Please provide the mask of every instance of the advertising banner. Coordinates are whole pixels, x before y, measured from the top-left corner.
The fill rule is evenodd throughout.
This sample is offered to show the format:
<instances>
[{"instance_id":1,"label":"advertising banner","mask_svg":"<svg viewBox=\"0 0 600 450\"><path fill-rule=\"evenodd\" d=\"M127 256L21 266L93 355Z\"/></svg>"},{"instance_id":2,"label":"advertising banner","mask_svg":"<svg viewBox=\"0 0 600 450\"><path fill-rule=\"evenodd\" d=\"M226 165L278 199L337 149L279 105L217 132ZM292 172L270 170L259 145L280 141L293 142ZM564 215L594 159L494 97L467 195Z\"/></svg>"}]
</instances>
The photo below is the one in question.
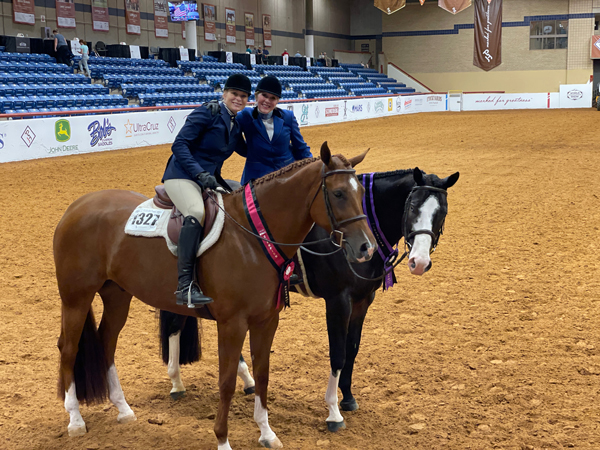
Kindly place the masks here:
<instances>
[{"instance_id":1,"label":"advertising banner","mask_svg":"<svg viewBox=\"0 0 600 450\"><path fill-rule=\"evenodd\" d=\"M474 42L474 55L473 64L483 70L488 71L493 69L502 63L501 52L502 24L502 0L475 0Z\"/></svg>"},{"instance_id":2,"label":"advertising banner","mask_svg":"<svg viewBox=\"0 0 600 450\"><path fill-rule=\"evenodd\" d=\"M245 42L246 46L255 46L254 20L254 13L245 13Z\"/></svg>"},{"instance_id":3,"label":"advertising banner","mask_svg":"<svg viewBox=\"0 0 600 450\"><path fill-rule=\"evenodd\" d=\"M235 10L230 8L225 8L226 20L226 44L236 44L236 19Z\"/></svg>"},{"instance_id":4,"label":"advertising banner","mask_svg":"<svg viewBox=\"0 0 600 450\"><path fill-rule=\"evenodd\" d=\"M592 46L591 51L591 59L600 59L600 35L593 35L591 41Z\"/></svg>"},{"instance_id":5,"label":"advertising banner","mask_svg":"<svg viewBox=\"0 0 600 450\"><path fill-rule=\"evenodd\" d=\"M406 0L374 0L374 6L389 15L405 7L406 5Z\"/></svg>"},{"instance_id":6,"label":"advertising banner","mask_svg":"<svg viewBox=\"0 0 600 450\"><path fill-rule=\"evenodd\" d=\"M524 109L545 109L550 107L550 93L530 93L528 94L463 94L462 99L462 111L501 110Z\"/></svg>"},{"instance_id":7,"label":"advertising banner","mask_svg":"<svg viewBox=\"0 0 600 450\"><path fill-rule=\"evenodd\" d=\"M204 30L204 37L205 41L216 41L216 9L214 5L208 4L203 4Z\"/></svg>"},{"instance_id":8,"label":"advertising banner","mask_svg":"<svg viewBox=\"0 0 600 450\"><path fill-rule=\"evenodd\" d=\"M125 0L125 7L126 29L126 34L132 34L141 35L140 5L140 0Z\"/></svg>"},{"instance_id":9,"label":"advertising banner","mask_svg":"<svg viewBox=\"0 0 600 450\"><path fill-rule=\"evenodd\" d=\"M58 27L65 28L76 28L75 9L74 0L56 0L56 9L57 23Z\"/></svg>"},{"instance_id":10,"label":"advertising banner","mask_svg":"<svg viewBox=\"0 0 600 450\"><path fill-rule=\"evenodd\" d=\"M109 15L107 1L109 0L91 0L92 12L92 25L94 31L109 31Z\"/></svg>"},{"instance_id":11,"label":"advertising banner","mask_svg":"<svg viewBox=\"0 0 600 450\"><path fill-rule=\"evenodd\" d=\"M560 99L560 108L592 108L593 86L592 82L587 84L571 85L560 85L559 97Z\"/></svg>"},{"instance_id":12,"label":"advertising banner","mask_svg":"<svg viewBox=\"0 0 600 450\"><path fill-rule=\"evenodd\" d=\"M431 93L433 94L415 95L403 96L397 97L397 100L400 104L400 112L404 114L427 112L440 112L448 110L447 94L441 94Z\"/></svg>"},{"instance_id":13,"label":"advertising banner","mask_svg":"<svg viewBox=\"0 0 600 450\"><path fill-rule=\"evenodd\" d=\"M453 14L456 14L468 8L471 4L471 0L438 0L438 6L447 11Z\"/></svg>"},{"instance_id":14,"label":"advertising banner","mask_svg":"<svg viewBox=\"0 0 600 450\"><path fill-rule=\"evenodd\" d=\"M168 9L167 0L154 0L154 15L155 37L160 38L168 38L168 16L169 12Z\"/></svg>"},{"instance_id":15,"label":"advertising banner","mask_svg":"<svg viewBox=\"0 0 600 450\"><path fill-rule=\"evenodd\" d=\"M263 14L263 37L264 47L271 47L272 45L271 22L271 16L266 14Z\"/></svg>"},{"instance_id":16,"label":"advertising banner","mask_svg":"<svg viewBox=\"0 0 600 450\"><path fill-rule=\"evenodd\" d=\"M34 0L13 0L13 22L16 23L35 25L35 5Z\"/></svg>"}]
</instances>

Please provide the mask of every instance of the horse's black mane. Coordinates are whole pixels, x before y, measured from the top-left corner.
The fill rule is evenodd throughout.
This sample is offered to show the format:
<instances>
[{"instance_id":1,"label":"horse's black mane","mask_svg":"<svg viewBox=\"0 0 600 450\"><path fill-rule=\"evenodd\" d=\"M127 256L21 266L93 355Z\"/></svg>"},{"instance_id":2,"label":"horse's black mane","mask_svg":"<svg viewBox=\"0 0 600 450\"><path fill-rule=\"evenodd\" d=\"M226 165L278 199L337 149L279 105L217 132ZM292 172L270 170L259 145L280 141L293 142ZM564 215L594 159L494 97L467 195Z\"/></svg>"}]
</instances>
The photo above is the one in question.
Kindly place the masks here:
<instances>
[{"instance_id":1,"label":"horse's black mane","mask_svg":"<svg viewBox=\"0 0 600 450\"><path fill-rule=\"evenodd\" d=\"M296 161L285 167L255 180L252 181L255 186L263 183L268 182L288 172L297 168L305 166L314 162L320 160L320 156L315 158L308 158ZM350 163L343 155L340 154L331 156L339 158L346 167L350 166ZM233 192L233 194L239 193L244 191L244 185Z\"/></svg>"}]
</instances>

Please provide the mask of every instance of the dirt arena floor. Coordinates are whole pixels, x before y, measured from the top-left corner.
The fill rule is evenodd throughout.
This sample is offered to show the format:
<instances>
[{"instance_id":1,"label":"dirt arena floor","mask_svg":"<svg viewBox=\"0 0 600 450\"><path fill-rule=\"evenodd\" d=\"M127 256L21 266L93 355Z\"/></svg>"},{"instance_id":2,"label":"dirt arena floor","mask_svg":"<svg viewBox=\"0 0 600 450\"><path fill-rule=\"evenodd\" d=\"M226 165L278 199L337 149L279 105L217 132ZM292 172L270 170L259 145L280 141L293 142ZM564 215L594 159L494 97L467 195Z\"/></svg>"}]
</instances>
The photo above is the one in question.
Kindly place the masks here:
<instances>
[{"instance_id":1,"label":"dirt arena floor","mask_svg":"<svg viewBox=\"0 0 600 450\"><path fill-rule=\"evenodd\" d=\"M422 277L411 276L405 264L396 269L399 283L391 292L378 293L368 314L354 376L354 391L361 409L344 414L348 428L336 434L327 433L324 397L329 371L324 301L292 296L292 308L283 312L271 357L270 424L287 449L519 449L600 448L600 342L599 181L598 111L552 111L420 114L302 129L307 142L315 151L325 139L334 151L353 156L371 146L361 171L383 171L416 167L443 177L460 170L460 181L450 190L446 232L433 256L433 269ZM169 398L170 382L159 356L155 310L134 299L129 319L120 337L116 360L124 392L138 419L134 424L118 425L116 408L107 404L81 408L89 433L80 439L67 437L68 416L56 394L60 302L55 281L52 248L53 230L68 205L86 192L109 188L129 189L151 196L171 151L167 146L0 164L2 182L0 260L0 449L216 449L212 428L218 402L216 324L203 321L203 361L182 370L189 395L176 403ZM244 396L240 381L230 413L230 443L234 449L258 448L259 431L253 420L254 396ZM239 179L244 161L235 156L225 164L224 176ZM101 301L95 302L96 315L102 312Z\"/></svg>"}]
</instances>

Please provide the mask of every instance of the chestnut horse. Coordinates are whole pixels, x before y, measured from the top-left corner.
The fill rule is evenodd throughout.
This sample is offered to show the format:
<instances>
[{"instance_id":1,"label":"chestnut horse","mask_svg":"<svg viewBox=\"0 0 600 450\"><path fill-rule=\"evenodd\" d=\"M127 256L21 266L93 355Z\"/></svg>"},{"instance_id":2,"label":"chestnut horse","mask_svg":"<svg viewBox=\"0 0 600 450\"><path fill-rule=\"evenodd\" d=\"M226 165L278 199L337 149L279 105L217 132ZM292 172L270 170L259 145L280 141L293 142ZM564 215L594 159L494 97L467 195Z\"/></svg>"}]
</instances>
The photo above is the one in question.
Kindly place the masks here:
<instances>
[{"instance_id":1,"label":"chestnut horse","mask_svg":"<svg viewBox=\"0 0 600 450\"><path fill-rule=\"evenodd\" d=\"M59 393L70 416L69 436L85 435L86 427L79 410L79 402L91 403L109 398L119 410L118 421L123 423L135 420L135 415L125 400L114 363L114 357L118 336L126 321L132 295L156 308L179 314L211 318L217 321L218 339L220 399L214 428L219 450L229 450L227 417L235 387L238 362L245 335L249 331L256 389L254 417L261 431L259 442L267 448L281 448L282 444L268 424L267 395L270 350L278 324L280 307L276 308L275 298L280 284L279 275L268 262L258 239L239 226L250 227L244 212L243 191L224 196L225 209L232 220L226 220L221 236L217 243L203 254L197 277L204 292L216 300L199 311L176 305L174 294L177 282L176 257L171 254L162 238L133 237L124 233L124 227L133 210L146 199L142 195L129 191L111 190L87 194L70 205L57 227L54 237L54 254L59 292L62 300L62 325L58 345L60 353ZM288 259L292 257L315 223L339 237L350 262L368 261L378 246L361 211L364 190L351 168L363 160L366 152L347 161L342 155L332 156L325 142L321 149L321 159L302 160L256 181L256 194L262 213L276 241L291 244L282 248ZM104 307L100 326L96 328L92 307L95 292L100 294Z\"/></svg>"}]
</instances>

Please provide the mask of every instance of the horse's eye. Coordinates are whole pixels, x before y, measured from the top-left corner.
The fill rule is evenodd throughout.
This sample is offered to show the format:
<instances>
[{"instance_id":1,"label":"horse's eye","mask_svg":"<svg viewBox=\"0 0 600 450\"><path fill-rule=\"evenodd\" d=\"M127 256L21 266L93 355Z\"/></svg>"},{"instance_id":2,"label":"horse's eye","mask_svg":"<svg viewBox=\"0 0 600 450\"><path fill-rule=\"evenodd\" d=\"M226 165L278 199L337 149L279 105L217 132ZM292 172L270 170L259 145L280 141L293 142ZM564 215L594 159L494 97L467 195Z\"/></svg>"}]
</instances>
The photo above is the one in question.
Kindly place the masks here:
<instances>
[{"instance_id":1,"label":"horse's eye","mask_svg":"<svg viewBox=\"0 0 600 450\"><path fill-rule=\"evenodd\" d=\"M342 198L343 196L343 192L339 190L337 190L333 192L334 196L337 198Z\"/></svg>"}]
</instances>

